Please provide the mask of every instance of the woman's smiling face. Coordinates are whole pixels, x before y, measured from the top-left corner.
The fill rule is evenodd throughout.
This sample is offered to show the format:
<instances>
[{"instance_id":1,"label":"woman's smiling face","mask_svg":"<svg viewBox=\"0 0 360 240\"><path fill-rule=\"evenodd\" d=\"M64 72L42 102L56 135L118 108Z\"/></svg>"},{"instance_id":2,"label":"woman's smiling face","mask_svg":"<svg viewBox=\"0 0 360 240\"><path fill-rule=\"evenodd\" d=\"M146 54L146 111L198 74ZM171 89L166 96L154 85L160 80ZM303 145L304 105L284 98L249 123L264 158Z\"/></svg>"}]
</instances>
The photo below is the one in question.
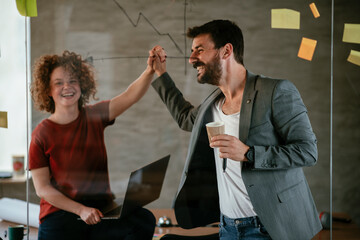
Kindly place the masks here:
<instances>
[{"instance_id":1,"label":"woman's smiling face","mask_svg":"<svg viewBox=\"0 0 360 240\"><path fill-rule=\"evenodd\" d=\"M55 103L55 111L59 107L65 107L65 108L74 106L78 107L78 102L80 98L81 94L81 90L79 81L71 76L69 72L62 67L56 67L53 71L50 77L50 91L49 96L51 96Z\"/></svg>"}]
</instances>

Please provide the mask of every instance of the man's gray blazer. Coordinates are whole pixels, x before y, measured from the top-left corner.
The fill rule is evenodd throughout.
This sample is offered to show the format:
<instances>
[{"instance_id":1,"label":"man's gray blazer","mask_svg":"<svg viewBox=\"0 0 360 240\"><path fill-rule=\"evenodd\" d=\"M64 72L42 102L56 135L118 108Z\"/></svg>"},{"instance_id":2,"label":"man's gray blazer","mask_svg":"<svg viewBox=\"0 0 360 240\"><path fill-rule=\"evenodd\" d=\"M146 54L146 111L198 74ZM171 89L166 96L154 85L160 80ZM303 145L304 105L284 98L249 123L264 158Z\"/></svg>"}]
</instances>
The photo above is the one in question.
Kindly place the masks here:
<instances>
[{"instance_id":1,"label":"man's gray blazer","mask_svg":"<svg viewBox=\"0 0 360 240\"><path fill-rule=\"evenodd\" d=\"M317 161L317 153L316 138L314 134L307 114L307 110L296 87L290 82L286 80L277 80L253 74L248 71L240 114L239 139L247 145L255 148L255 160L253 164L244 161L242 175L246 188L255 211L273 239L289 240L294 239L310 239L321 230L321 225L315 205L306 179L301 167L314 165ZM174 208L177 220L182 228L192 228L206 225L214 222L218 222L220 218L219 201L213 149L209 147L205 124L212 121L212 114L211 107L216 100L224 94L217 88L200 106L195 107L185 100L168 74L166 72L152 83L153 88L157 91L181 129L191 132L187 158L179 188L174 203Z\"/></svg>"}]
</instances>

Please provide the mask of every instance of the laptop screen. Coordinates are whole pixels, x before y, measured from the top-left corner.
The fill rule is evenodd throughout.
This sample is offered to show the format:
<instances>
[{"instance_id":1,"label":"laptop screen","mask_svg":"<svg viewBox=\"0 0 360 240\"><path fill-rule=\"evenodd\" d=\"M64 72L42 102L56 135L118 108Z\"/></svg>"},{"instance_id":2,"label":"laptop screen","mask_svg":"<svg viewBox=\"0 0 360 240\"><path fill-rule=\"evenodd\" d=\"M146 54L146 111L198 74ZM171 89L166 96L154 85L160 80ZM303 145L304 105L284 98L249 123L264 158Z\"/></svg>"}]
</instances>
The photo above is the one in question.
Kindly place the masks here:
<instances>
[{"instance_id":1,"label":"laptop screen","mask_svg":"<svg viewBox=\"0 0 360 240\"><path fill-rule=\"evenodd\" d=\"M170 155L165 157L154 162L131 173L122 209L121 215L123 216L127 215L137 208L142 207L150 203L159 198L161 191L169 160Z\"/></svg>"}]
</instances>

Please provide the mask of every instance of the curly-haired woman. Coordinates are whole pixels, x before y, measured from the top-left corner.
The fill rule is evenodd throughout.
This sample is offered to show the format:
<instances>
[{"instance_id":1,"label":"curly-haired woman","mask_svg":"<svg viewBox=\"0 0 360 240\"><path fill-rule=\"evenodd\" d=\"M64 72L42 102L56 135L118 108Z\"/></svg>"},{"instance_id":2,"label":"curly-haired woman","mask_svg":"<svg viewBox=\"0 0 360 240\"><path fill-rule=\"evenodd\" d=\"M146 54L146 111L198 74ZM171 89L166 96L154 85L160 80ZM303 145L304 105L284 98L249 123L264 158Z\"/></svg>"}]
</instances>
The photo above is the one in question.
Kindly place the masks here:
<instances>
[{"instance_id":1,"label":"curly-haired woman","mask_svg":"<svg viewBox=\"0 0 360 240\"><path fill-rule=\"evenodd\" d=\"M147 69L124 92L110 100L99 102L93 105L86 105L91 97L95 99L96 87L93 67L74 52L65 51L60 55L44 55L35 62L33 74L34 80L31 87L31 93L35 104L38 108L51 114L48 118L43 121L33 130L29 153L30 168L37 195L41 198L40 207L40 217L39 239L152 239L156 220L149 210L141 209L124 220L111 220L101 221L103 213L98 209L113 200L109 182L106 150L104 140L104 129L114 123L115 118L126 110L143 96L149 87L154 73L151 67L152 62L160 60L158 56L149 57ZM83 221L79 221L79 216Z\"/></svg>"}]
</instances>

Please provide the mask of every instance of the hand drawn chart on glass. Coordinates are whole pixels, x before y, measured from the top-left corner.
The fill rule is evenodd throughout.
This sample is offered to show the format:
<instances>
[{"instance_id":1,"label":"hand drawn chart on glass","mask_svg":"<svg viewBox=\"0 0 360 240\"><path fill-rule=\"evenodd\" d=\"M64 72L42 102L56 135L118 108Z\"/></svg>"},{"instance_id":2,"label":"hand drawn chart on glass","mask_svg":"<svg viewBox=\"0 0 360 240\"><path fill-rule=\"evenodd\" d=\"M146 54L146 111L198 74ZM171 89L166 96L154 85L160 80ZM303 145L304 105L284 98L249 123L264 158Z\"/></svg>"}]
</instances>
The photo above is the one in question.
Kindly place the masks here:
<instances>
[{"instance_id":1,"label":"hand drawn chart on glass","mask_svg":"<svg viewBox=\"0 0 360 240\"><path fill-rule=\"evenodd\" d=\"M68 20L68 28L74 37L81 34L86 38L89 38L89 32L93 33L98 32L96 39L103 39L103 41L97 42L89 42L86 57L87 61L94 63L98 61L129 59L133 58L138 59L148 59L148 51L154 46L150 44L165 45L168 59L184 59L184 63L185 75L187 70L187 57L185 53L187 48L186 29L187 31L186 18L187 8L190 4L188 0L165 2L159 5L149 2L149 6L128 1L114 0L101 2L101 4L94 1L87 2L83 1L77 1L84 3L81 7L79 3L75 3L71 6L67 5L68 10L63 10L69 16L61 16ZM99 53L102 47L103 52L109 52L105 56ZM67 36L66 43L75 41ZM173 13L174 18L169 19L169 12ZM108 44L112 45L112 48L104 49ZM84 15L75 13L89 11ZM129 47L134 49L130 51ZM82 28L80 32L78 28Z\"/></svg>"}]
</instances>

